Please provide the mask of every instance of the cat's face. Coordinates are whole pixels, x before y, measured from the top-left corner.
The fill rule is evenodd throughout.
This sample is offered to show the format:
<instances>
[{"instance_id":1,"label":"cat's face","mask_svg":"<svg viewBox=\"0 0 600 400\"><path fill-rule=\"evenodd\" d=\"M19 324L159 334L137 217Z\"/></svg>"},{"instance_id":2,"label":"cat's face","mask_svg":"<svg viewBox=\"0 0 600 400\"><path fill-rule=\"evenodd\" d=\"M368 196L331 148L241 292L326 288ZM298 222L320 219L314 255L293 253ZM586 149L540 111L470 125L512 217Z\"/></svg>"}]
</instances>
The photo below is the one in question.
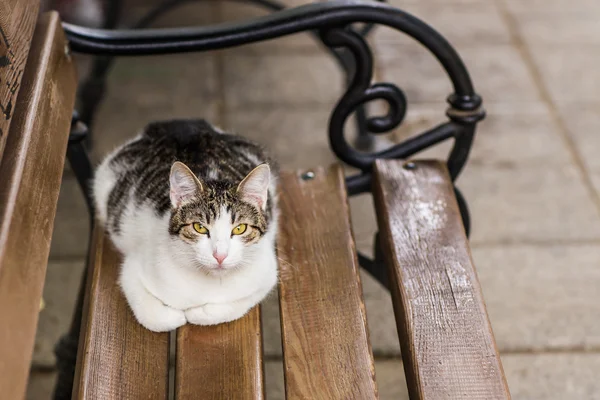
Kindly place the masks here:
<instances>
[{"instance_id":1,"label":"cat's face","mask_svg":"<svg viewBox=\"0 0 600 400\"><path fill-rule=\"evenodd\" d=\"M219 274L247 266L254 258L258 243L267 230L267 222L265 213L270 179L270 168L265 164L256 167L244 180L234 187L223 183L202 183L184 164L177 162L172 166L170 180L170 193L172 208L170 223L170 234L181 242L176 248L182 250L188 263L199 269L210 273Z\"/></svg>"}]
</instances>

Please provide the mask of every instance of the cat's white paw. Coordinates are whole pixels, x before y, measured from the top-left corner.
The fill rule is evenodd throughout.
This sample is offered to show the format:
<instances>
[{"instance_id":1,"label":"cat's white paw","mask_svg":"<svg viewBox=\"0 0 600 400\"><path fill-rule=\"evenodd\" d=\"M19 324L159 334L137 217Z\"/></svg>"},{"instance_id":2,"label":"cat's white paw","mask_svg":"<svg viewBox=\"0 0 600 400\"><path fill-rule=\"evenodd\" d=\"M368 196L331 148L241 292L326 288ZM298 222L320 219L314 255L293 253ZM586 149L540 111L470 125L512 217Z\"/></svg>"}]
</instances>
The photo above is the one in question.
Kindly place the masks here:
<instances>
[{"instance_id":1,"label":"cat's white paw","mask_svg":"<svg viewBox=\"0 0 600 400\"><path fill-rule=\"evenodd\" d=\"M240 318L248 312L249 309L229 304L207 304L202 306L189 309L185 311L185 315L189 323L199 325L214 325L232 321Z\"/></svg>"},{"instance_id":2,"label":"cat's white paw","mask_svg":"<svg viewBox=\"0 0 600 400\"><path fill-rule=\"evenodd\" d=\"M184 311L175 309L159 303L153 303L151 306L147 304L142 307L144 309L133 310L135 316L139 323L148 329L155 332L166 332L174 330L179 327L185 325L187 321Z\"/></svg>"}]
</instances>

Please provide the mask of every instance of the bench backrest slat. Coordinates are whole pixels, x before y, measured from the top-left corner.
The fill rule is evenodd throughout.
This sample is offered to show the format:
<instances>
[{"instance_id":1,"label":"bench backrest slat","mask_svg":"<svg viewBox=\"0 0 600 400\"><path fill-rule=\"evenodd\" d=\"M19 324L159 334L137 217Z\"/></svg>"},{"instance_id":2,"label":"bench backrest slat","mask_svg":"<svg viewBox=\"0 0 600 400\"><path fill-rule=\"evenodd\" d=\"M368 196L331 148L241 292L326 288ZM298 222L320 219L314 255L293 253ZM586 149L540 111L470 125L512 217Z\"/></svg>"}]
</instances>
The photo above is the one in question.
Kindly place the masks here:
<instances>
[{"instance_id":1,"label":"bench backrest slat","mask_svg":"<svg viewBox=\"0 0 600 400\"><path fill-rule=\"evenodd\" d=\"M417 162L404 169L402 161L382 160L376 162L374 193L385 259L391 270L392 292L406 375L411 399L441 399L460 398L476 400L509 399L510 396L490 325L451 183L446 167L440 162Z\"/></svg>"},{"instance_id":2,"label":"bench backrest slat","mask_svg":"<svg viewBox=\"0 0 600 400\"><path fill-rule=\"evenodd\" d=\"M313 170L314 177L304 180L299 173L284 173L281 179L281 220L278 246L280 262L280 308L283 342L285 381L287 399L377 399L377 389L374 377L374 363L369 340L358 265L349 217L349 210L343 174L340 165Z\"/></svg>"},{"instance_id":3,"label":"bench backrest slat","mask_svg":"<svg viewBox=\"0 0 600 400\"><path fill-rule=\"evenodd\" d=\"M12 118L15 113L18 96L21 90L21 85L34 31L38 17L39 0L2 0L0 4L0 122L0 159L1 161Z\"/></svg>"},{"instance_id":4,"label":"bench backrest slat","mask_svg":"<svg viewBox=\"0 0 600 400\"><path fill-rule=\"evenodd\" d=\"M259 307L255 307L243 318L230 323L213 326L199 326L187 325L177 330L177 352L175 388L176 400L194 400L200 398L208 400L233 399L264 400L264 385L262 361L262 343L261 324Z\"/></svg>"},{"instance_id":5,"label":"bench backrest slat","mask_svg":"<svg viewBox=\"0 0 600 400\"><path fill-rule=\"evenodd\" d=\"M91 274L88 278L88 288L86 295L76 370L73 398L90 400L163 399L168 398L168 367L169 333L155 333L148 330L138 323L129 308L117 282L122 257L100 227L95 229L94 247L91 252Z\"/></svg>"},{"instance_id":6,"label":"bench backrest slat","mask_svg":"<svg viewBox=\"0 0 600 400\"><path fill-rule=\"evenodd\" d=\"M0 385L2 392L0 397L8 399L23 399L31 360L42 291L65 157L76 88L76 78L73 64L64 51L66 42L57 13L43 15L38 22L21 84L20 95L12 105L14 113L3 158L0 162ZM31 17L35 19L36 15L25 18L22 28L28 31ZM0 74L0 92L7 88L4 79ZM5 117L0 115L0 130L6 125ZM3 3L0 7L0 16L7 17L1 13L7 5ZM20 62L21 69L25 61Z\"/></svg>"}]
</instances>

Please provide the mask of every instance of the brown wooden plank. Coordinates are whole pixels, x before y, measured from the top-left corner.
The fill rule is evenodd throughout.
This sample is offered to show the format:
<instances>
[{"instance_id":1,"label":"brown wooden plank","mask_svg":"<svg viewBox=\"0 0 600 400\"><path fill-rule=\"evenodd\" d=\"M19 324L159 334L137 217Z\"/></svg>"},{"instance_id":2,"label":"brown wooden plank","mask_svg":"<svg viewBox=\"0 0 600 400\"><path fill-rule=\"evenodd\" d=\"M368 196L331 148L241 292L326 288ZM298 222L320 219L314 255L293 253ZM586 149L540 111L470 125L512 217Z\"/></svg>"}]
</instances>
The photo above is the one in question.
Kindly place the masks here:
<instances>
[{"instance_id":1,"label":"brown wooden plank","mask_svg":"<svg viewBox=\"0 0 600 400\"><path fill-rule=\"evenodd\" d=\"M278 248L280 261L280 306L284 356L286 393L288 399L377 399L377 388L374 377L374 363L370 345L355 247L349 219L349 210L342 169L338 166L314 169L313 179L303 179L300 173L284 173L281 179L281 189L280 204L282 212Z\"/></svg>"},{"instance_id":2,"label":"brown wooden plank","mask_svg":"<svg viewBox=\"0 0 600 400\"><path fill-rule=\"evenodd\" d=\"M403 169L403 161L377 161L375 168L374 193L385 259L391 270L392 293L403 357L411 399L467 399L474 400L509 399L510 395L492 332L450 179L445 166L440 162L416 162Z\"/></svg>"},{"instance_id":3,"label":"brown wooden plank","mask_svg":"<svg viewBox=\"0 0 600 400\"><path fill-rule=\"evenodd\" d=\"M255 307L242 319L229 323L212 326L203 326L185 325L177 330L177 353L175 379L175 397L179 400L193 400L197 399L210 400L230 399L234 400L249 399L264 399L264 385L262 359L262 341L260 315L260 307Z\"/></svg>"},{"instance_id":4,"label":"brown wooden plank","mask_svg":"<svg viewBox=\"0 0 600 400\"><path fill-rule=\"evenodd\" d=\"M44 15L37 25L30 55L23 76L21 92L14 106L14 114L6 147L5 155L0 164L0 384L2 393L0 397L8 399L19 399L23 398L30 365L41 297L60 186L75 95L76 81L73 65L64 52L66 42L56 13Z\"/></svg>"},{"instance_id":5,"label":"brown wooden plank","mask_svg":"<svg viewBox=\"0 0 600 400\"><path fill-rule=\"evenodd\" d=\"M91 258L91 266L85 302L75 379L73 398L95 400L100 399L107 400L166 399L168 395L168 367L169 333L157 333L149 331L137 322L126 301L117 282L121 260L121 256L100 228L95 229Z\"/></svg>"},{"instance_id":6,"label":"brown wooden plank","mask_svg":"<svg viewBox=\"0 0 600 400\"><path fill-rule=\"evenodd\" d=\"M0 161L2 156L11 121L15 111L31 43L38 16L39 1L33 0L1 0L0 5Z\"/></svg>"}]
</instances>

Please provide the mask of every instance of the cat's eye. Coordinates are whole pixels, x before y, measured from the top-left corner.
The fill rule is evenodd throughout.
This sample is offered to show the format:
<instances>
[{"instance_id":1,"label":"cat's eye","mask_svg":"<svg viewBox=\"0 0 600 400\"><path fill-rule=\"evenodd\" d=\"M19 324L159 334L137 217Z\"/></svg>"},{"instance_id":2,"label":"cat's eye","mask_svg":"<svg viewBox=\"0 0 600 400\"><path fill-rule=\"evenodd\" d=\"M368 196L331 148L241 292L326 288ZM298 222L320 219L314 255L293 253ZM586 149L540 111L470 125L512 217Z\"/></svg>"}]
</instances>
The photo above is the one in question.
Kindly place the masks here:
<instances>
[{"instance_id":1,"label":"cat's eye","mask_svg":"<svg viewBox=\"0 0 600 400\"><path fill-rule=\"evenodd\" d=\"M247 224L239 224L239 225L235 227L232 231L232 234L235 235L240 235L244 233L247 229Z\"/></svg>"},{"instance_id":2,"label":"cat's eye","mask_svg":"<svg viewBox=\"0 0 600 400\"><path fill-rule=\"evenodd\" d=\"M206 234L208 233L208 229L199 223L193 223L193 227L195 231L201 234Z\"/></svg>"}]
</instances>

